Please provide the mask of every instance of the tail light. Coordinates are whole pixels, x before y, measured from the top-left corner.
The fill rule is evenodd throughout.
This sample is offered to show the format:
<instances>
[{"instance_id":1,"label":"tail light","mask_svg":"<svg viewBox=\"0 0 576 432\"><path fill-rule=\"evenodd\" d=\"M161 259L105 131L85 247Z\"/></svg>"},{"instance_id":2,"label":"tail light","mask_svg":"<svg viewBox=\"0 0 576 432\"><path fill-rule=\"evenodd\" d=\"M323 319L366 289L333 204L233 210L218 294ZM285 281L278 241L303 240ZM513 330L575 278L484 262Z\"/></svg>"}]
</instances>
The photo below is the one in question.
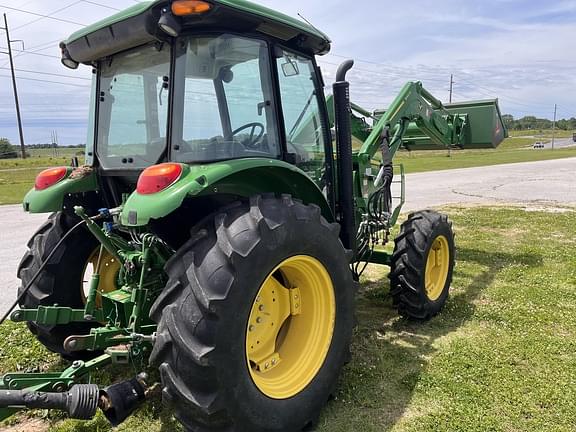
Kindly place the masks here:
<instances>
[{"instance_id":1,"label":"tail light","mask_svg":"<svg viewBox=\"0 0 576 432\"><path fill-rule=\"evenodd\" d=\"M59 167L47 169L38 174L35 181L35 190L43 190L63 180L66 176L68 171L66 167Z\"/></svg>"},{"instance_id":2,"label":"tail light","mask_svg":"<svg viewBox=\"0 0 576 432\"><path fill-rule=\"evenodd\" d=\"M164 190L176 182L180 177L183 170L182 165L173 163L165 163L149 167L144 170L140 176L137 185L137 191L139 194L146 195L153 194Z\"/></svg>"}]
</instances>

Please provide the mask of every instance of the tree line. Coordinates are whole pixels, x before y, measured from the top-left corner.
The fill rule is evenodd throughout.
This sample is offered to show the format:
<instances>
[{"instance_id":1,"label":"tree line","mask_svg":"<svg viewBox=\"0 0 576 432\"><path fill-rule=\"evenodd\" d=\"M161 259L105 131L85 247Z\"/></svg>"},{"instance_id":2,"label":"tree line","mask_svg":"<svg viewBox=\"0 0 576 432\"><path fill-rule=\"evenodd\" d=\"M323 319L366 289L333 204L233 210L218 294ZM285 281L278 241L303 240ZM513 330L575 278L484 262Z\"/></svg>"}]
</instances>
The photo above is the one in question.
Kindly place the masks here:
<instances>
[{"instance_id":1,"label":"tree line","mask_svg":"<svg viewBox=\"0 0 576 432\"><path fill-rule=\"evenodd\" d=\"M506 114L502 116L505 126L510 130L544 130L553 128L553 121L548 119L538 118L534 116L526 116L515 120L512 115ZM573 118L557 120L556 124L556 128L562 130L576 130L576 118L572 117Z\"/></svg>"},{"instance_id":2,"label":"tree line","mask_svg":"<svg viewBox=\"0 0 576 432\"><path fill-rule=\"evenodd\" d=\"M18 158L20 155L20 151L19 147L12 145L7 138L0 138L0 159L9 159ZM43 149L66 148L76 148L81 149L86 148L84 144L73 145L69 146L59 146L55 144L33 144L24 146L27 149Z\"/></svg>"}]
</instances>

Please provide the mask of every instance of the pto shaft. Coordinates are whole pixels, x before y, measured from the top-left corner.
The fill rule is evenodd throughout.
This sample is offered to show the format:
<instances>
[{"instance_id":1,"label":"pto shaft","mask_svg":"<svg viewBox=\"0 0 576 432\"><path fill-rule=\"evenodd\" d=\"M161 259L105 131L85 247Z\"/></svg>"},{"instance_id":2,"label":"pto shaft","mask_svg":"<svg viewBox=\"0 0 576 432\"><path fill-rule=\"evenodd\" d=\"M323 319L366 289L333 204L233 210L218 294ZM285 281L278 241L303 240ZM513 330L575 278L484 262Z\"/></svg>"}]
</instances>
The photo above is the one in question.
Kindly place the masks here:
<instances>
[{"instance_id":1,"label":"pto shaft","mask_svg":"<svg viewBox=\"0 0 576 432\"><path fill-rule=\"evenodd\" d=\"M97 385L91 384L80 384L72 386L68 392L57 393L41 392L26 390L0 390L0 407L44 409L55 409L67 412L70 417L75 419L86 420L93 418L97 410L99 399L99 389Z\"/></svg>"}]
</instances>

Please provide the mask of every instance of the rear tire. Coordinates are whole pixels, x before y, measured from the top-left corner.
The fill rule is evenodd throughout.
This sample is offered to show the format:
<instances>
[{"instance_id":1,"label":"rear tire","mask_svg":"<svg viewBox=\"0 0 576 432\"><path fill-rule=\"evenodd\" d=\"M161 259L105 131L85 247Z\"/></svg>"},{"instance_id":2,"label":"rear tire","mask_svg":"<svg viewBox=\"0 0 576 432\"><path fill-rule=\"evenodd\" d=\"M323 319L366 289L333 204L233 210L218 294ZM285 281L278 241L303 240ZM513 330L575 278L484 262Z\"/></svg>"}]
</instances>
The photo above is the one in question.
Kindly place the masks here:
<instances>
[{"instance_id":1,"label":"rear tire","mask_svg":"<svg viewBox=\"0 0 576 432\"><path fill-rule=\"evenodd\" d=\"M57 304L64 307L83 308L84 304L82 294L82 281L86 264L90 256L97 246L97 240L84 228L80 228L66 239L28 291L20 303L20 307L29 309L36 308L41 305L50 306ZM18 269L18 275L22 283L18 291L19 296L23 289L34 276L44 261L62 237L79 221L61 212L51 215L33 236L28 244L29 249L22 259ZM43 345L51 351L59 354L67 360L85 359L93 357L97 354L89 351L71 352L64 350L63 343L68 336L88 334L94 324L75 323L64 325L42 325L32 322L27 322L29 329Z\"/></svg>"},{"instance_id":2,"label":"rear tire","mask_svg":"<svg viewBox=\"0 0 576 432\"><path fill-rule=\"evenodd\" d=\"M390 286L394 305L402 316L420 320L427 320L440 312L446 303L449 293L455 261L455 250L454 235L451 224L447 216L430 210L426 210L410 214L407 221L401 226L400 235L396 238L394 252L391 259Z\"/></svg>"},{"instance_id":3,"label":"rear tire","mask_svg":"<svg viewBox=\"0 0 576 432\"><path fill-rule=\"evenodd\" d=\"M209 218L192 232L192 237L167 264L168 284L152 308L150 317L159 324L156 341L150 361L159 367L163 385L163 398L173 409L178 420L190 431L262 432L266 431L285 432L301 431L315 423L323 406L334 391L340 371L347 358L353 325L354 292L352 278L346 253L338 237L339 227L324 220L318 207L304 205L286 196L280 199L255 197L248 204L238 203ZM271 277L294 289L295 278L287 277L280 264L299 257L320 263L331 283L334 301L333 330L330 334L324 360L317 365L319 369L310 368L312 377L291 388L294 394L289 397L277 397L253 376L252 363L248 363L249 333L256 319L254 315L263 288ZM294 321L287 321L287 335L281 341L288 340ZM301 284L299 292L304 293L306 284ZM308 307L302 294L302 308ZM281 372L281 362L275 370Z\"/></svg>"}]
</instances>

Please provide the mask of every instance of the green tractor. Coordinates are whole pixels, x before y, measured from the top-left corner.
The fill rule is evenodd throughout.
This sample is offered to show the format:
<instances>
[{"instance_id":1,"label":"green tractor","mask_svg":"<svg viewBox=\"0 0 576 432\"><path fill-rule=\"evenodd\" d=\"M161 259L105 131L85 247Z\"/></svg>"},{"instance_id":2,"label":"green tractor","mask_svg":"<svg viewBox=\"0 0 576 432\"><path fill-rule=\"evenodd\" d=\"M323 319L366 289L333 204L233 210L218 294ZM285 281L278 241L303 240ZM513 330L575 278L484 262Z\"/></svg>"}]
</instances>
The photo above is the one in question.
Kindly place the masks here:
<instances>
[{"instance_id":1,"label":"green tractor","mask_svg":"<svg viewBox=\"0 0 576 432\"><path fill-rule=\"evenodd\" d=\"M99 407L114 426L124 421L149 394L158 375L163 399L188 431L302 431L314 425L336 385L342 366L350 360L350 343L354 325L355 291L362 271L368 263L390 266L390 293L401 316L425 321L440 312L448 297L455 259L454 235L448 217L430 210L412 213L402 225L392 254L384 250L404 204L404 170L392 162L399 149L483 148L497 146L506 135L496 100L444 105L416 82L409 82L386 111L369 112L350 102L347 75L354 62L345 62L338 71L332 94L327 97L316 57L330 52L330 38L306 23L243 0L161 0L142 3L75 33L60 45L63 65L75 69L82 63L94 69L85 165L53 168L40 173L23 203L25 212L52 214L31 240L17 273L22 282L11 321L25 322L41 343L73 363L61 373L8 373L0 381L0 419L22 408L52 408L66 411L73 418L90 419ZM137 377L102 389L88 381L92 371L112 364L136 364L143 371Z\"/></svg>"}]
</instances>

